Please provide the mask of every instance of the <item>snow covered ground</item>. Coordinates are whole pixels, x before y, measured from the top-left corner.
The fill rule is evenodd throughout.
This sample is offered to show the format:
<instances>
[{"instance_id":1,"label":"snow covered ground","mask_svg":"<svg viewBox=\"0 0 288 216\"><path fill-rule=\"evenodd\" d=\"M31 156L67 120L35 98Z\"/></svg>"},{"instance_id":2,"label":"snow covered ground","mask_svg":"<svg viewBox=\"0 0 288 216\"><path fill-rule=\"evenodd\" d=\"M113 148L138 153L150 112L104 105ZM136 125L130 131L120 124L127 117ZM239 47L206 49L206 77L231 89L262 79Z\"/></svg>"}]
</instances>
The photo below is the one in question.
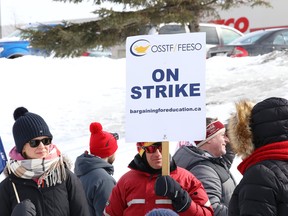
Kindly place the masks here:
<instances>
[{"instance_id":1,"label":"snow covered ground","mask_svg":"<svg viewBox=\"0 0 288 216\"><path fill-rule=\"evenodd\" d=\"M115 164L115 176L116 180L128 170L127 166L137 152L135 143L126 143L124 126L125 122L125 59L93 58L87 57L60 59L28 56L16 59L0 59L1 70L0 77L1 82L0 87L1 100L0 113L0 134L6 150L7 156L14 143L12 134L13 112L18 106L24 106L30 111L41 115L47 122L54 137L54 143L74 162L76 157L89 148L89 126L91 122L98 121L102 123L105 130L112 132L118 132L120 136L119 144ZM207 60L206 67L206 90L207 116L216 117L225 122L234 108L234 102L243 98L248 98L257 102L271 96L288 97L288 55L281 53L272 53L264 56L239 58L215 57ZM241 161L237 157L232 168L235 177L238 181L242 178L235 166ZM170 147L171 155L175 151L176 143L171 142Z\"/></svg>"}]
</instances>

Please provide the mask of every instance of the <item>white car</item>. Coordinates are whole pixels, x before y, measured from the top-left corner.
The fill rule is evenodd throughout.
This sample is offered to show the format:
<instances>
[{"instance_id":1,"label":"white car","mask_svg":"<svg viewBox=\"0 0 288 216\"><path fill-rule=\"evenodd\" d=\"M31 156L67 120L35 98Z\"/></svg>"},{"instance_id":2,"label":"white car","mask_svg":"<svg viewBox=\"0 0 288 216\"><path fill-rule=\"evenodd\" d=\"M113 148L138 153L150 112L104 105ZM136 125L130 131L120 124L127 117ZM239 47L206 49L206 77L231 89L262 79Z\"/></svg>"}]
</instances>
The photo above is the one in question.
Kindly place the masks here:
<instances>
[{"instance_id":1,"label":"white car","mask_svg":"<svg viewBox=\"0 0 288 216\"><path fill-rule=\"evenodd\" d=\"M206 32L206 48L207 52L211 47L213 47L217 45L225 45L229 43L235 39L240 37L244 35L243 33L236 29L232 27L224 25L205 23L200 23L199 26L200 31L198 32ZM177 23L169 23L165 24L161 24L158 26L153 27L149 30L148 34L169 34L186 33L190 33L190 31L188 27L188 25L184 25Z\"/></svg>"}]
</instances>

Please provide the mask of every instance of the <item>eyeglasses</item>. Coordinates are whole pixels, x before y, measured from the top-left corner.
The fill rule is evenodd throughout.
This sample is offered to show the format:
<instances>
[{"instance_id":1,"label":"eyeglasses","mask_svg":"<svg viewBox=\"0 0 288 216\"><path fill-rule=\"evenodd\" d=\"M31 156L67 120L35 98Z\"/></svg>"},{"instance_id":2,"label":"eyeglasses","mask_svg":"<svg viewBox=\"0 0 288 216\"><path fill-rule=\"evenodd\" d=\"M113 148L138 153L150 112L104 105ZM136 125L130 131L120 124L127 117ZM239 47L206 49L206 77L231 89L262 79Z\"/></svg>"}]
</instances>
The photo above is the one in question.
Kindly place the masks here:
<instances>
[{"instance_id":1,"label":"eyeglasses","mask_svg":"<svg viewBox=\"0 0 288 216\"><path fill-rule=\"evenodd\" d=\"M157 149L161 152L162 152L162 143L158 143L148 146L142 146L141 148L148 153L155 153Z\"/></svg>"},{"instance_id":2,"label":"eyeglasses","mask_svg":"<svg viewBox=\"0 0 288 216\"><path fill-rule=\"evenodd\" d=\"M35 148L39 146L41 142L45 145L50 145L52 141L52 138L44 138L40 140L31 140L28 142L30 145L30 147Z\"/></svg>"}]
</instances>

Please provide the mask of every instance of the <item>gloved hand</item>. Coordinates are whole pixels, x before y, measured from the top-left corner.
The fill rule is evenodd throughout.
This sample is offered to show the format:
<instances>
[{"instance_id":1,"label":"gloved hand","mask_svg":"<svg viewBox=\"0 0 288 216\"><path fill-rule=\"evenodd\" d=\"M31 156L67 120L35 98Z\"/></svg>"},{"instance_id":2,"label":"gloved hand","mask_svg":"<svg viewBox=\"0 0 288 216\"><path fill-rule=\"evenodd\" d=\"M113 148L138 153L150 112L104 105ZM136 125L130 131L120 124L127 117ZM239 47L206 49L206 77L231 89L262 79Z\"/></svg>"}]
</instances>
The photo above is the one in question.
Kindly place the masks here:
<instances>
[{"instance_id":1,"label":"gloved hand","mask_svg":"<svg viewBox=\"0 0 288 216\"><path fill-rule=\"evenodd\" d=\"M171 199L174 210L178 212L183 212L187 210L190 206L192 201L187 191L183 190L179 184L179 183L169 176L160 176L156 179L155 186L155 193L159 196L165 196Z\"/></svg>"},{"instance_id":2,"label":"gloved hand","mask_svg":"<svg viewBox=\"0 0 288 216\"><path fill-rule=\"evenodd\" d=\"M36 209L34 204L28 199L25 200L19 203L15 206L11 215L12 216L36 216Z\"/></svg>"}]
</instances>

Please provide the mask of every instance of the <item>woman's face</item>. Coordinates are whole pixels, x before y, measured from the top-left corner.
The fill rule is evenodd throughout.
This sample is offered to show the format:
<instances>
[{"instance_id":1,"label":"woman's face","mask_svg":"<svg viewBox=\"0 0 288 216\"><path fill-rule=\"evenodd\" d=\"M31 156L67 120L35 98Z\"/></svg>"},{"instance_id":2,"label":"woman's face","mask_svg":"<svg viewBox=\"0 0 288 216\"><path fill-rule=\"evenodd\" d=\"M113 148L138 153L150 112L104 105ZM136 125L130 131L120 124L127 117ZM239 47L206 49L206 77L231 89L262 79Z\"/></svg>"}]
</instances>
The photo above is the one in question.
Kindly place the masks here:
<instances>
[{"instance_id":1,"label":"woman's face","mask_svg":"<svg viewBox=\"0 0 288 216\"><path fill-rule=\"evenodd\" d=\"M46 157L49 155L49 151L52 139L47 137L48 136L40 136L42 137L37 137L26 143L23 148L22 153L23 156L28 159L41 159Z\"/></svg>"}]
</instances>

